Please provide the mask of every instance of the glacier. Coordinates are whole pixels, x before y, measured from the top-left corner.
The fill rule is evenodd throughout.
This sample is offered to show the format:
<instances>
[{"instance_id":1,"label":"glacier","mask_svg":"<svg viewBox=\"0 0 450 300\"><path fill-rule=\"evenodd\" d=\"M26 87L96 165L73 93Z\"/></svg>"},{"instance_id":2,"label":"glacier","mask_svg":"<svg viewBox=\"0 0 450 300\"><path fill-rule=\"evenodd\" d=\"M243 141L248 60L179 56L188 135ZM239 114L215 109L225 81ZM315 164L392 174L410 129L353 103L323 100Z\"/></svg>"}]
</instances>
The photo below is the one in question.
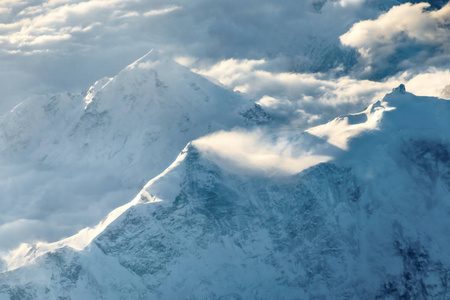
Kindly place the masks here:
<instances>
[{"instance_id":1,"label":"glacier","mask_svg":"<svg viewBox=\"0 0 450 300\"><path fill-rule=\"evenodd\" d=\"M402 85L362 112L339 117L326 124L303 131L284 132L299 155L323 155L331 158L309 167L290 172L244 171L231 166L235 155L214 146L215 139L201 138L190 142L167 169L147 183L132 201L114 210L95 227L84 229L74 236L52 243L25 244L3 256L3 270L0 277L0 299L307 299L444 299L448 297L449 250L450 172L450 102L433 97L419 97L408 93Z\"/></svg>"}]
</instances>

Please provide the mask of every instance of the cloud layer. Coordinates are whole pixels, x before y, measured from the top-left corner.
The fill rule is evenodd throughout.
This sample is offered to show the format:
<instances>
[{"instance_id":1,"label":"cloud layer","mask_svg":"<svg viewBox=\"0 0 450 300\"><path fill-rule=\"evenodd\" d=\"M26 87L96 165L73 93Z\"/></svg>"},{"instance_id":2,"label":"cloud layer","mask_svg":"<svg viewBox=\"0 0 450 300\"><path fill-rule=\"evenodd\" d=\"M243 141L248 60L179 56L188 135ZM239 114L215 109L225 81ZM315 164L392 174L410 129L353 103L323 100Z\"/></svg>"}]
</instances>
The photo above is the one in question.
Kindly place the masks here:
<instances>
[{"instance_id":1,"label":"cloud layer","mask_svg":"<svg viewBox=\"0 0 450 300\"><path fill-rule=\"evenodd\" d=\"M153 48L164 51L170 55L194 57L202 66L214 64L223 59L279 59L280 64L272 65L279 71L318 71L351 66L355 60L353 48L341 48L339 37L347 31L354 22L379 15L378 9L362 7L360 1L331 1L319 0L277 2L271 0L253 1L224 0L216 1L202 0L184 1L102 0L79 1L71 0L4 0L0 5L0 78L8 79L8 70L14 69L18 76L14 83L17 88L5 95L3 101L9 97L26 95L26 91L30 92L77 91L88 88L90 84L105 76L113 76L121 69ZM0 83L1 90L6 90L10 83L6 80Z\"/></svg>"},{"instance_id":2,"label":"cloud layer","mask_svg":"<svg viewBox=\"0 0 450 300\"><path fill-rule=\"evenodd\" d=\"M78 92L87 89L95 81L105 76L111 76L152 48L164 51L174 57L189 59L187 65L201 71L238 90L246 91L260 99L265 96L288 102L314 98L319 85L326 81L325 86L335 86L353 79L378 79L385 82L386 77L397 76L399 71L420 74L435 67L442 71L448 67L450 58L448 28L449 5L437 10L430 10L430 6L424 3L392 6L406 1L388 1L362 0L340 1L315 0L278 2L269 0L255 2L195 0L191 1L95 0L86 1L64 0L4 0L0 5L0 87L4 93L0 104L0 112L10 109L23 98L34 93L66 91ZM231 74L230 67L236 79L213 74L221 63L224 73ZM332 98L336 95L332 93L325 97L336 103L340 101L349 102L347 97ZM259 70L249 77L246 70L236 71L237 67ZM442 7L444 1L432 1L432 7ZM371 89L380 84L360 81ZM259 80L269 85L258 84Z\"/></svg>"},{"instance_id":3,"label":"cloud layer","mask_svg":"<svg viewBox=\"0 0 450 300\"><path fill-rule=\"evenodd\" d=\"M1 203L0 220L0 253L13 248L24 242L33 242L41 240L54 241L72 235L86 226L93 226L107 214L112 207L117 207L130 200L136 195L139 189L126 187L122 181L121 174L114 174L100 169L44 170L32 165L24 164L14 164L10 162L0 162L1 169L0 176Z\"/></svg>"},{"instance_id":4,"label":"cloud layer","mask_svg":"<svg viewBox=\"0 0 450 300\"><path fill-rule=\"evenodd\" d=\"M409 91L418 95L429 96L442 96L442 91L450 82L450 71L431 68L418 73L409 71L398 74L383 81L358 80L349 76L343 76L337 77L333 74L313 73L293 73L270 71L271 65L277 62L262 60L244 60L229 59L220 62L206 69L198 69L196 72L215 79L221 83L239 92L245 93L253 98L282 123L300 126L304 128L326 122L341 114L355 113L361 111L371 103L380 99L398 85L404 83Z\"/></svg>"}]
</instances>

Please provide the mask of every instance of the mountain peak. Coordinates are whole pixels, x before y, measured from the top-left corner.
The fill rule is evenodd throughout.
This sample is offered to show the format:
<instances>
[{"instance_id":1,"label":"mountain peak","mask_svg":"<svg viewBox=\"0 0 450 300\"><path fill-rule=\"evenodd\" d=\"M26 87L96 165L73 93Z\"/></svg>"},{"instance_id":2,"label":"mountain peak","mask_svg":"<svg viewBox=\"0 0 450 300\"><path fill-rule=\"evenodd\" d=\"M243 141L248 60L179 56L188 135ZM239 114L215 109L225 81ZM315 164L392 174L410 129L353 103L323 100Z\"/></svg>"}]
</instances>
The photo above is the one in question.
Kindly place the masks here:
<instances>
[{"instance_id":1,"label":"mountain peak","mask_svg":"<svg viewBox=\"0 0 450 300\"><path fill-rule=\"evenodd\" d=\"M395 88L380 101L375 102L364 111L359 113L341 116L325 124L308 129L307 132L313 135L324 139L329 143L342 149L348 150L351 141L356 138L370 132L380 132L379 137L383 139L389 139L393 133L401 132L405 135L407 131L412 135L426 134L430 136L442 135L450 125L447 117L450 107L448 101L436 98L419 96L406 92L405 84L401 84Z\"/></svg>"},{"instance_id":2,"label":"mountain peak","mask_svg":"<svg viewBox=\"0 0 450 300\"><path fill-rule=\"evenodd\" d=\"M404 84L400 84L400 85L392 90L392 92L396 92L402 94L406 94L406 88Z\"/></svg>"}]
</instances>

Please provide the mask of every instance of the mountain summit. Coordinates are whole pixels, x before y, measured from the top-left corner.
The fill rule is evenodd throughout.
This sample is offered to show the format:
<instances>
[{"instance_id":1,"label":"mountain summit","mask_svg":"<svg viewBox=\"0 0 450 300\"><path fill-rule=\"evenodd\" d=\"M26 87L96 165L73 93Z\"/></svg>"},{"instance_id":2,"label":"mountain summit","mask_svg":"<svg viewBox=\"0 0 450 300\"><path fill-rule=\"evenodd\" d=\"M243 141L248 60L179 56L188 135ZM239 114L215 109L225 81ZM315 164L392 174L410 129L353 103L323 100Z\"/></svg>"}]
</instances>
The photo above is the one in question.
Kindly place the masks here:
<instances>
[{"instance_id":1,"label":"mountain summit","mask_svg":"<svg viewBox=\"0 0 450 300\"><path fill-rule=\"evenodd\" d=\"M49 98L44 96L26 100L0 120L2 154L16 156L22 153L26 153L41 164L55 165L60 164L111 164L122 169L137 165L144 167L147 176L155 176L166 168L176 157L186 143L204 134L237 126L245 126L245 113L256 106L250 101L231 91L216 85L199 75L195 74L158 52L153 50L128 66L112 78L105 78L98 81L91 87L83 99L75 95L59 95ZM265 121L262 115L261 123Z\"/></svg>"}]
</instances>

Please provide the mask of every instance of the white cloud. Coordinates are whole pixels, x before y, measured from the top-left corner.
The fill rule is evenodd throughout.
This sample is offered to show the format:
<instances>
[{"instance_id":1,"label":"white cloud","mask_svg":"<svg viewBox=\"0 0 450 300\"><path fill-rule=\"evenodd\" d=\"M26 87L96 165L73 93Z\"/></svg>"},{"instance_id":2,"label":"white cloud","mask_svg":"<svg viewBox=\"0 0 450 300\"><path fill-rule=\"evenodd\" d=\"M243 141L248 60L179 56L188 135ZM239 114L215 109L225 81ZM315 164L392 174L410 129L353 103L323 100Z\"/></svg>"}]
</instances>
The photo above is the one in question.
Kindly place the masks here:
<instances>
[{"instance_id":1,"label":"white cloud","mask_svg":"<svg viewBox=\"0 0 450 300\"><path fill-rule=\"evenodd\" d=\"M289 71L315 70L333 68L342 64L347 65L352 61L351 55L339 47L339 36L348 30L352 21L361 19L354 10L345 8L332 2L322 1L318 8L315 0L283 2L263 0L253 4L248 2L244 10L240 0L219 1L199 0L188 1L174 0L169 2L161 0L144 1L140 0L83 0L41 0L7 1L3 6L11 12L0 18L0 63L16 62L16 69L36 75L40 82L36 82L36 86L51 87L44 91L77 91L88 88L90 84L105 76L112 76L122 68L152 48L164 51L175 57L192 57L201 65L205 66L231 57L258 61L270 57L270 62L280 59L272 65L274 69ZM364 16L377 14L375 9L364 11ZM0 88L6 88L7 82L1 82ZM24 83L20 90L29 89ZM329 59L320 59L323 54ZM31 57L24 60L24 54Z\"/></svg>"},{"instance_id":2,"label":"white cloud","mask_svg":"<svg viewBox=\"0 0 450 300\"><path fill-rule=\"evenodd\" d=\"M408 91L414 94L421 96L429 96L440 97L443 89L450 84L450 70L439 70L435 68L431 68L425 72L417 74L405 72L398 77L398 81L404 82Z\"/></svg>"},{"instance_id":3,"label":"white cloud","mask_svg":"<svg viewBox=\"0 0 450 300\"><path fill-rule=\"evenodd\" d=\"M334 78L320 73L315 74L276 72L265 71L266 62L262 60L254 61L233 59L217 63L209 69L195 70L201 74L214 78L223 84L237 91L244 92L256 100L266 109L286 121L286 118L298 125L307 126L325 121L349 110L357 111L362 109L377 97L381 96L392 88L391 84L382 83L365 80L361 81L347 77Z\"/></svg>"},{"instance_id":4,"label":"white cloud","mask_svg":"<svg viewBox=\"0 0 450 300\"><path fill-rule=\"evenodd\" d=\"M143 14L143 16L148 17L153 16L166 14L172 12L181 8L180 6L172 6L165 8L161 9L157 9L148 11Z\"/></svg>"},{"instance_id":5,"label":"white cloud","mask_svg":"<svg viewBox=\"0 0 450 300\"><path fill-rule=\"evenodd\" d=\"M338 3L340 3L340 5L344 7L349 6L354 6L361 5L363 4L365 0L342 0Z\"/></svg>"},{"instance_id":6,"label":"white cloud","mask_svg":"<svg viewBox=\"0 0 450 300\"><path fill-rule=\"evenodd\" d=\"M138 17L140 14L138 12L132 11L133 12L128 12L124 14L121 16L119 17L122 18L127 18Z\"/></svg>"},{"instance_id":7,"label":"white cloud","mask_svg":"<svg viewBox=\"0 0 450 300\"><path fill-rule=\"evenodd\" d=\"M0 15L3 15L11 13L12 9L11 7L4 7L0 6Z\"/></svg>"},{"instance_id":8,"label":"white cloud","mask_svg":"<svg viewBox=\"0 0 450 300\"><path fill-rule=\"evenodd\" d=\"M62 0L18 2L7 0L14 4L13 17L0 25L0 64L15 62L17 73L32 74L36 81L32 84L26 79L0 83L3 90L8 90L10 85L17 87L17 94L23 94L25 90L60 91L68 90L75 91L85 90L99 78L113 75L123 67L152 48L161 49L178 58L178 61L238 91L245 92L257 100L273 98L272 107L285 107L277 114L293 116L301 124L307 119L314 123L348 110L358 110L378 96L391 89L399 75L383 82L357 81L364 69L368 79L371 74L378 74L380 78L393 75L399 70L408 70L409 78L414 74L429 73L428 65L445 66L450 59L450 53L440 46L449 34L441 25L448 23L450 4L437 11L424 11L426 4L407 4L395 7L375 20L363 21L351 27L353 21L379 14L372 6L365 6L367 1L354 0L330 1L303 1L283 3L265 0L243 11L241 2L236 0L211 2L204 0L195 0L188 3L176 0L169 3L159 0L149 2L134 0L92 0L88 1ZM411 48L409 43L396 43L396 37L403 34L428 46L415 54L415 58L392 63L389 58L396 55L399 47ZM364 55L360 65L348 76L344 71L352 64L351 53L339 48L339 35L345 44L359 50ZM438 47L442 52L438 55L427 55L430 47ZM438 89L445 77L433 83L433 91ZM379 70L394 70L392 74L380 74ZM164 18L144 17L164 14ZM310 73L321 69L324 73Z\"/></svg>"},{"instance_id":9,"label":"white cloud","mask_svg":"<svg viewBox=\"0 0 450 300\"><path fill-rule=\"evenodd\" d=\"M81 169L63 170L40 170L36 167L26 164L14 164L1 162L0 183L0 189L2 193L0 217L0 239L4 242L0 243L0 252L16 248L21 242L46 241L54 241L72 235L86 226L93 226L110 211L111 207L116 207L132 199L138 192L140 188L130 188L123 185L122 178L113 174L109 171ZM71 201L67 201L67 194L71 194Z\"/></svg>"},{"instance_id":10,"label":"white cloud","mask_svg":"<svg viewBox=\"0 0 450 300\"><path fill-rule=\"evenodd\" d=\"M402 5L394 7L386 13L374 20L367 20L356 23L348 32L341 36L341 42L346 45L357 49L361 55L361 64L369 76L382 77L392 75L401 70L426 66L442 66L443 61L448 67L450 63L450 32L448 28L450 24L450 3L439 10L425 10L431 6L427 3L412 4L407 3Z\"/></svg>"},{"instance_id":11,"label":"white cloud","mask_svg":"<svg viewBox=\"0 0 450 300\"><path fill-rule=\"evenodd\" d=\"M198 139L192 143L202 151L203 155L205 155L223 168L235 172L243 173L264 174L267 176L280 176L298 173L310 167L323 162L329 161L332 157L315 153L310 146L303 148L299 145L296 147L285 138L282 137L275 141L273 140L273 136L261 131L248 132L244 131L233 131L229 132L220 132Z\"/></svg>"},{"instance_id":12,"label":"white cloud","mask_svg":"<svg viewBox=\"0 0 450 300\"><path fill-rule=\"evenodd\" d=\"M7 23L0 24L0 28L4 32L2 40L8 42L7 47L22 50L28 50L21 48L29 46L48 46L46 41L64 41L71 38L71 27L87 27L98 22L99 19L108 19L116 10L126 6L130 2L134 3L134 0L119 1L117 0L92 0L83 2L65 1L54 1L46 2L40 5L26 7L18 13L14 21ZM124 15L134 13L127 11ZM121 19L117 17L117 22Z\"/></svg>"},{"instance_id":13,"label":"white cloud","mask_svg":"<svg viewBox=\"0 0 450 300\"><path fill-rule=\"evenodd\" d=\"M317 73L313 74L301 73L271 72L266 70L270 67L270 62L263 60L245 60L229 59L220 62L206 69L194 70L197 72L208 77L212 77L230 88L247 94L258 101L265 109L281 118L284 122L288 121L301 126L308 126L321 123L343 114L362 111L369 104L380 99L393 88L402 83L406 84L407 90L418 95L439 96L446 85L450 84L450 71L431 68L422 72L405 72L389 78L382 82L367 80L360 80L347 76L336 77L332 75Z\"/></svg>"}]
</instances>

